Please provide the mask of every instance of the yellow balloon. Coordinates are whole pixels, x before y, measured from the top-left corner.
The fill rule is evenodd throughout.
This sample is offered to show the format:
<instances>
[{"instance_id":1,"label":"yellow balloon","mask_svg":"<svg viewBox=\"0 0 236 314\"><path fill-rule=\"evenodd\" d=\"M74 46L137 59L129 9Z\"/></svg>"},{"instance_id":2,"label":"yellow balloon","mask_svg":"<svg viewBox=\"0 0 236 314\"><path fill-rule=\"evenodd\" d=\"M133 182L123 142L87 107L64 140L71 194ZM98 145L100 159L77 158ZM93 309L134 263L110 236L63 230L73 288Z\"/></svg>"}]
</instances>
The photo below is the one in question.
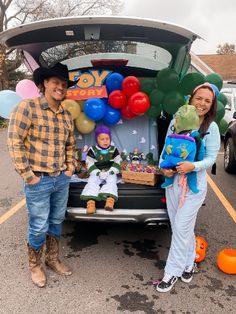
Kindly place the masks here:
<instances>
[{"instance_id":1,"label":"yellow balloon","mask_svg":"<svg viewBox=\"0 0 236 314\"><path fill-rule=\"evenodd\" d=\"M81 112L78 117L75 121L75 124L79 132L83 134L87 134L93 131L96 125L94 121L89 119L83 112Z\"/></svg>"},{"instance_id":2,"label":"yellow balloon","mask_svg":"<svg viewBox=\"0 0 236 314\"><path fill-rule=\"evenodd\" d=\"M76 101L79 105L81 109L82 112L83 110L84 100L76 100Z\"/></svg>"},{"instance_id":3,"label":"yellow balloon","mask_svg":"<svg viewBox=\"0 0 236 314\"><path fill-rule=\"evenodd\" d=\"M62 103L62 104L71 114L73 119L79 118L78 117L81 111L81 109L78 103L74 100L69 99L65 99Z\"/></svg>"}]
</instances>

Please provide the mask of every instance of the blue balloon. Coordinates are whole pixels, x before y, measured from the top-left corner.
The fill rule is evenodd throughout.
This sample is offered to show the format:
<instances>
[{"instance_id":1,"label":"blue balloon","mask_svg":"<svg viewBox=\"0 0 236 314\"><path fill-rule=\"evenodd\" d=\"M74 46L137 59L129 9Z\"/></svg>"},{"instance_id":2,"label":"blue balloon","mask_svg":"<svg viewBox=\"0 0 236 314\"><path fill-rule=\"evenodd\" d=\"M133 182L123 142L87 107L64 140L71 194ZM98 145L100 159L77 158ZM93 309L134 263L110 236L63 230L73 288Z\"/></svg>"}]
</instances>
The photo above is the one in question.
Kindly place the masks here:
<instances>
[{"instance_id":1,"label":"blue balloon","mask_svg":"<svg viewBox=\"0 0 236 314\"><path fill-rule=\"evenodd\" d=\"M0 91L0 116L5 119L9 119L10 117L10 115L15 106L22 100L22 97L20 96L15 92L11 90L2 90L4 91Z\"/></svg>"},{"instance_id":2,"label":"blue balloon","mask_svg":"<svg viewBox=\"0 0 236 314\"><path fill-rule=\"evenodd\" d=\"M113 90L121 90L122 88L122 82L124 78L121 74L114 72L107 77L106 82L106 88L109 95Z\"/></svg>"},{"instance_id":3,"label":"blue balloon","mask_svg":"<svg viewBox=\"0 0 236 314\"><path fill-rule=\"evenodd\" d=\"M121 113L119 109L115 109L113 108L109 105L107 105L107 108L105 114L103 118L103 122L106 124L110 125L114 125L118 123L121 118Z\"/></svg>"},{"instance_id":4,"label":"blue balloon","mask_svg":"<svg viewBox=\"0 0 236 314\"><path fill-rule=\"evenodd\" d=\"M107 97L101 98L100 98L106 105L110 104L108 102L108 98Z\"/></svg>"},{"instance_id":5,"label":"blue balloon","mask_svg":"<svg viewBox=\"0 0 236 314\"><path fill-rule=\"evenodd\" d=\"M217 98L220 92L218 88L215 84L210 83L211 86L215 92L216 96Z\"/></svg>"},{"instance_id":6,"label":"blue balloon","mask_svg":"<svg viewBox=\"0 0 236 314\"><path fill-rule=\"evenodd\" d=\"M106 106L105 102L101 99L97 98L90 98L92 99L88 99L84 104L84 107L83 107L85 115L92 120L96 121L100 120L104 117L106 110Z\"/></svg>"}]
</instances>

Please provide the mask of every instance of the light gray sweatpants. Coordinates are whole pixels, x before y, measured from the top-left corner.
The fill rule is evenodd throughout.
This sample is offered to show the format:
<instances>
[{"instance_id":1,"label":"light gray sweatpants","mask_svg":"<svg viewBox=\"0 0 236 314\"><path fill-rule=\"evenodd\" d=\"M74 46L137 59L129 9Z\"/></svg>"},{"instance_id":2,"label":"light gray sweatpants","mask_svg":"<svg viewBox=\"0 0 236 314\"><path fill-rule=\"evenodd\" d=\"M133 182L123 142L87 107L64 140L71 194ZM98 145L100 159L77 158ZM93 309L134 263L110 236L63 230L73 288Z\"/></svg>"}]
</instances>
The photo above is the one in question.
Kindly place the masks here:
<instances>
[{"instance_id":1,"label":"light gray sweatpants","mask_svg":"<svg viewBox=\"0 0 236 314\"><path fill-rule=\"evenodd\" d=\"M194 230L198 211L205 199L207 191L207 186L206 171L202 170L197 173L197 179L199 191L197 194L190 191L186 192L185 201L183 207L179 208L179 201L182 189L182 188L179 184L180 175L176 173L174 180L173 185L167 188L166 189L167 208L171 224L172 234L171 244L165 268L165 273L174 276L181 276L186 267L190 267L193 266L195 258L195 248L196 244Z\"/></svg>"}]
</instances>

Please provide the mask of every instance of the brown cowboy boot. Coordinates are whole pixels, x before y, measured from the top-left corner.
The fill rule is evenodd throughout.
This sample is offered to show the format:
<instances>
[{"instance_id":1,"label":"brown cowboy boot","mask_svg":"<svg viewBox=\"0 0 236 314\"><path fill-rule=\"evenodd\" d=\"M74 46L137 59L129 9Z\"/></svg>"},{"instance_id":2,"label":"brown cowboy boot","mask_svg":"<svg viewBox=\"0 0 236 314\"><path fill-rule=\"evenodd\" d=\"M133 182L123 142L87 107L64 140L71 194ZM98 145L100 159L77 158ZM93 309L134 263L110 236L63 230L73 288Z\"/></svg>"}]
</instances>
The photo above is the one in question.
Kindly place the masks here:
<instances>
[{"instance_id":1,"label":"brown cowboy boot","mask_svg":"<svg viewBox=\"0 0 236 314\"><path fill-rule=\"evenodd\" d=\"M71 270L63 263L59 260L59 240L56 238L50 235L47 235L46 238L46 247L45 260L45 264L52 269L52 270L61 275L65 275L67 276L72 274Z\"/></svg>"},{"instance_id":2,"label":"brown cowboy boot","mask_svg":"<svg viewBox=\"0 0 236 314\"><path fill-rule=\"evenodd\" d=\"M109 197L106 199L105 207L104 208L109 211L113 211L114 207L115 200L113 199L115 198Z\"/></svg>"},{"instance_id":3,"label":"brown cowboy boot","mask_svg":"<svg viewBox=\"0 0 236 314\"><path fill-rule=\"evenodd\" d=\"M29 266L31 273L31 278L34 284L37 286L41 288L45 286L47 281L45 272L44 271L41 263L41 259L43 251L43 247L42 247L37 251L28 244L28 250Z\"/></svg>"},{"instance_id":4,"label":"brown cowboy boot","mask_svg":"<svg viewBox=\"0 0 236 314\"><path fill-rule=\"evenodd\" d=\"M87 203L87 210L86 208L87 214L94 214L96 212L95 201L93 200L88 200Z\"/></svg>"}]
</instances>

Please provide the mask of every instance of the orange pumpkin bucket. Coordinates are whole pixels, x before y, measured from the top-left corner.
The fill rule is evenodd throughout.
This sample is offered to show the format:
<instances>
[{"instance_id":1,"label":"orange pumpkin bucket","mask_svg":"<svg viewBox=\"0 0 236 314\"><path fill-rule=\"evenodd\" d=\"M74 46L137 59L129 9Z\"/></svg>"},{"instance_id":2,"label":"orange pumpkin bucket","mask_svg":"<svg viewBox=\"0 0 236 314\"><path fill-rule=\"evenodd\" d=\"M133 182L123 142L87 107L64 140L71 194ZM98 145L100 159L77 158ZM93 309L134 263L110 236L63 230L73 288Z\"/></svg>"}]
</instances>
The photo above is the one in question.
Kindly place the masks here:
<instances>
[{"instance_id":1,"label":"orange pumpkin bucket","mask_svg":"<svg viewBox=\"0 0 236 314\"><path fill-rule=\"evenodd\" d=\"M196 236L196 253L195 262L200 262L204 260L206 255L206 250L208 245L206 240L202 237L200 236Z\"/></svg>"},{"instance_id":2,"label":"orange pumpkin bucket","mask_svg":"<svg viewBox=\"0 0 236 314\"><path fill-rule=\"evenodd\" d=\"M236 249L226 248L219 252L217 259L217 264L220 270L228 274L236 274Z\"/></svg>"}]
</instances>

